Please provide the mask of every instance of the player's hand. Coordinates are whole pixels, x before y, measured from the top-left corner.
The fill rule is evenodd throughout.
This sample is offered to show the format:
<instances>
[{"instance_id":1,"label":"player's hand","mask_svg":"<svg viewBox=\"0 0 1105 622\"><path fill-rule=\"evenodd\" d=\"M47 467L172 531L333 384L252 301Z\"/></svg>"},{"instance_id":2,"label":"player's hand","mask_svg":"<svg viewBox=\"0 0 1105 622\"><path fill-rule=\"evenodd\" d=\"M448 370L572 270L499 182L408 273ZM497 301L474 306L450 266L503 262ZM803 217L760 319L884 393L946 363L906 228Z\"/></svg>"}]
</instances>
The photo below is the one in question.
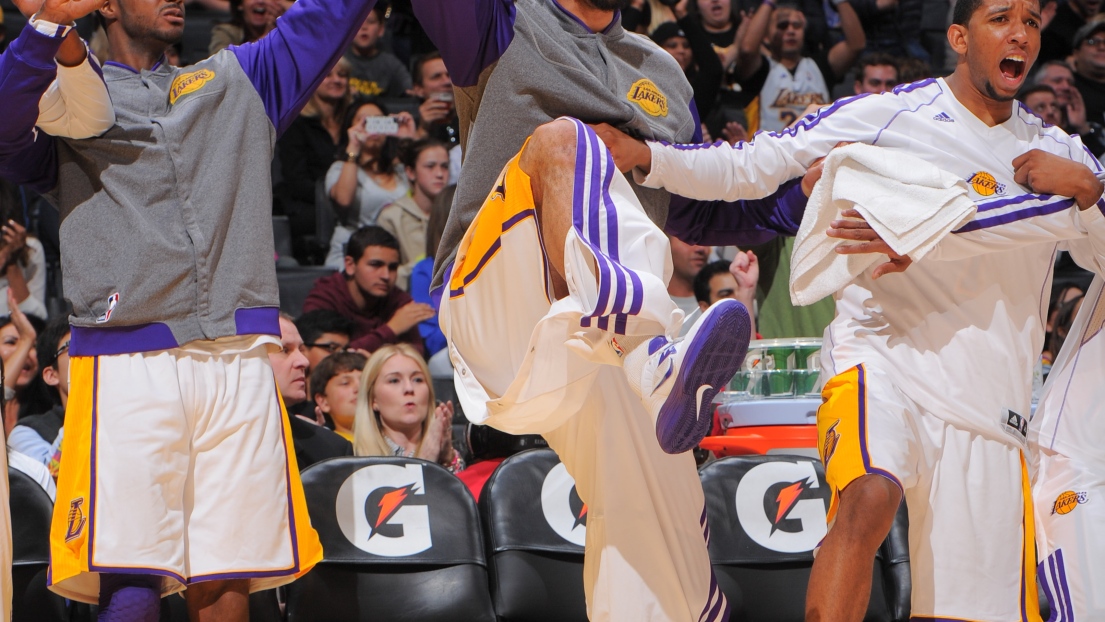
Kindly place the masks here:
<instances>
[{"instance_id":1,"label":"player's hand","mask_svg":"<svg viewBox=\"0 0 1105 622\"><path fill-rule=\"evenodd\" d=\"M1074 197L1080 209L1085 210L1092 206L1101 198L1105 188L1088 167L1081 163L1037 149L1033 149L1012 160L1015 182L1037 193Z\"/></svg>"},{"instance_id":2,"label":"player's hand","mask_svg":"<svg viewBox=\"0 0 1105 622\"><path fill-rule=\"evenodd\" d=\"M803 177L801 184L802 190L807 198L811 195L814 187L823 175L823 170L824 158L817 158Z\"/></svg>"},{"instance_id":3,"label":"player's hand","mask_svg":"<svg viewBox=\"0 0 1105 622\"><path fill-rule=\"evenodd\" d=\"M37 13L39 19L56 24L71 24L77 20L90 14L104 5L104 0L13 0L16 6L25 17L29 18Z\"/></svg>"},{"instance_id":4,"label":"player's hand","mask_svg":"<svg viewBox=\"0 0 1105 622\"><path fill-rule=\"evenodd\" d=\"M397 335L404 333L413 328L423 321L432 318L436 313L431 305L412 301L397 310L387 324Z\"/></svg>"},{"instance_id":5,"label":"player's hand","mask_svg":"<svg viewBox=\"0 0 1105 622\"><path fill-rule=\"evenodd\" d=\"M845 219L832 221L827 232L828 237L857 242L853 244L842 244L835 248L837 253L846 255L872 253L884 254L890 257L888 261L876 267L872 275L873 280L886 274L905 271L912 264L912 259L907 256L898 255L870 226L862 217L860 213L852 208L841 212Z\"/></svg>"},{"instance_id":6,"label":"player's hand","mask_svg":"<svg viewBox=\"0 0 1105 622\"><path fill-rule=\"evenodd\" d=\"M618 169L624 173L636 168L647 174L651 169L651 151L644 141L633 138L608 124L603 123L591 126L610 152Z\"/></svg>"},{"instance_id":7,"label":"player's hand","mask_svg":"<svg viewBox=\"0 0 1105 622\"><path fill-rule=\"evenodd\" d=\"M755 290L759 281L760 270L757 256L751 251L738 251L729 267L729 271L735 279L740 290L744 291Z\"/></svg>"}]
</instances>

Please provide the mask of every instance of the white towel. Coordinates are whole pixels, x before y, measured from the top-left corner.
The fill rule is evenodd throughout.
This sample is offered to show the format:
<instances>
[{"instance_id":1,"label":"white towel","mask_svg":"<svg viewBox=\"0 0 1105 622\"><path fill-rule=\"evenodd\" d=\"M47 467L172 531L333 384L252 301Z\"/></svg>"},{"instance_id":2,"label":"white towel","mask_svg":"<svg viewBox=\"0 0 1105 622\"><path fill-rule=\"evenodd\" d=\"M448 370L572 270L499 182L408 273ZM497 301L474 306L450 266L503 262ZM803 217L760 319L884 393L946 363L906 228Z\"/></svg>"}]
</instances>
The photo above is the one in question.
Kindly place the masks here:
<instances>
[{"instance_id":1,"label":"white towel","mask_svg":"<svg viewBox=\"0 0 1105 622\"><path fill-rule=\"evenodd\" d=\"M833 251L842 241L825 235L831 221L841 219L841 212L852 207L858 210L870 225L895 252L919 260L945 235L973 217L977 207L969 197L967 183L957 176L901 151L880 148L858 142L833 150L825 160L823 176L813 189L795 243L791 260L790 293L793 304L800 306L811 304L840 290L874 263L886 261L886 254L840 255Z\"/></svg>"}]
</instances>

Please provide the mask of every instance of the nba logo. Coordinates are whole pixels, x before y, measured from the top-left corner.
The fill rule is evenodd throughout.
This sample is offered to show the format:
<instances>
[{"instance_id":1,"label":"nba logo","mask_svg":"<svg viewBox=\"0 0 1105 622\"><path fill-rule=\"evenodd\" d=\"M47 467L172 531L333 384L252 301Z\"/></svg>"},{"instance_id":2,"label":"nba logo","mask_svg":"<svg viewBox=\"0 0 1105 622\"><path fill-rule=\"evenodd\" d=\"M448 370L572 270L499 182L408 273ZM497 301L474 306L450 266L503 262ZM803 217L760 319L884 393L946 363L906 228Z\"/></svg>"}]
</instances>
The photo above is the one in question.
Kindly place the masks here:
<instances>
[{"instance_id":1,"label":"nba logo","mask_svg":"<svg viewBox=\"0 0 1105 622\"><path fill-rule=\"evenodd\" d=\"M104 313L97 318L96 323L105 323L109 321L120 299L120 294L115 291L108 299L108 308Z\"/></svg>"}]
</instances>

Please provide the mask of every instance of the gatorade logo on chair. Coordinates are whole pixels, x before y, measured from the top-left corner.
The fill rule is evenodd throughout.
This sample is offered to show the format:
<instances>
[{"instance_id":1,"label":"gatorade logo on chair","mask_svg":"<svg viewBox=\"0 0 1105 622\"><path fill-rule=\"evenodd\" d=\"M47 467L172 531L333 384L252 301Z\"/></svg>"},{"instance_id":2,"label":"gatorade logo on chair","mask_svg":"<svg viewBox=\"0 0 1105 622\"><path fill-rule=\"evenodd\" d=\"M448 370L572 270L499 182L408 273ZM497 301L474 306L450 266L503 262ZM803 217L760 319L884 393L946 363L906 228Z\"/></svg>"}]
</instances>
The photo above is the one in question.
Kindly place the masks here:
<instances>
[{"instance_id":1,"label":"gatorade logo on chair","mask_svg":"<svg viewBox=\"0 0 1105 622\"><path fill-rule=\"evenodd\" d=\"M740 481L735 496L737 514L741 527L750 538L764 548L783 553L798 553L810 551L826 536L826 502L816 491L820 486L813 462L798 462L774 461L761 464L748 471Z\"/></svg>"},{"instance_id":2,"label":"gatorade logo on chair","mask_svg":"<svg viewBox=\"0 0 1105 622\"><path fill-rule=\"evenodd\" d=\"M351 474L340 487L336 501L336 513L340 529L349 542L363 551L384 557L404 557L428 550L432 545L429 518L429 509L422 497L425 493L422 465L393 465L381 464L364 467Z\"/></svg>"},{"instance_id":3,"label":"gatorade logo on chair","mask_svg":"<svg viewBox=\"0 0 1105 622\"><path fill-rule=\"evenodd\" d=\"M541 494L542 511L547 522L554 532L567 541L582 547L586 541L587 506L581 500L576 490L574 479L570 476L562 463L558 463L546 476L542 485Z\"/></svg>"}]
</instances>

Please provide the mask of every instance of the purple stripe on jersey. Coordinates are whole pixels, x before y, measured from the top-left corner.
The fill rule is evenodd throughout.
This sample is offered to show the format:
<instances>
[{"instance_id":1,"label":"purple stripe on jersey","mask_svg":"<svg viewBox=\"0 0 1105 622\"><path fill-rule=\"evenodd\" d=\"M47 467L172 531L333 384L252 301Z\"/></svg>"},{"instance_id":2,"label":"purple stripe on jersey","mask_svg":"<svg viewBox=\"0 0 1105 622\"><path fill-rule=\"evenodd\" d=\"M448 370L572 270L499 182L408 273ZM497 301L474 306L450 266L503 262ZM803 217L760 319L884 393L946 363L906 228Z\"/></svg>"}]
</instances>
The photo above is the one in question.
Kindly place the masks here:
<instances>
[{"instance_id":1,"label":"purple stripe on jersey","mask_svg":"<svg viewBox=\"0 0 1105 622\"><path fill-rule=\"evenodd\" d=\"M155 568L131 567L125 567L121 568L108 566L94 566L90 564L88 569L93 572L115 574L146 575L165 577L174 579L183 584L187 583L186 579L182 576L174 572L167 570Z\"/></svg>"},{"instance_id":2,"label":"purple stripe on jersey","mask_svg":"<svg viewBox=\"0 0 1105 622\"><path fill-rule=\"evenodd\" d=\"M1053 203L1041 205L987 218L973 220L952 233L962 233L1010 223L1037 216L1047 215L1068 209L1076 202L1072 199L1064 199Z\"/></svg>"},{"instance_id":3,"label":"purple stripe on jersey","mask_svg":"<svg viewBox=\"0 0 1105 622\"><path fill-rule=\"evenodd\" d=\"M1068 613L1065 605L1063 591L1063 586L1060 582L1058 577L1055 559L1054 554L1048 558L1048 569L1051 579L1050 583L1055 587L1055 600L1053 604L1058 614L1058 619L1064 622L1070 622Z\"/></svg>"},{"instance_id":4,"label":"purple stripe on jersey","mask_svg":"<svg viewBox=\"0 0 1105 622\"><path fill-rule=\"evenodd\" d=\"M705 526L707 522L707 510L705 504L704 506L700 517L700 521L699 521L701 526Z\"/></svg>"},{"instance_id":5,"label":"purple stripe on jersey","mask_svg":"<svg viewBox=\"0 0 1105 622\"><path fill-rule=\"evenodd\" d=\"M1020 604L1021 622L1030 622L1027 608L1028 594L1028 579L1031 575L1027 566L1027 547L1030 545L1035 546L1035 542L1031 543L1022 541L1021 569L1020 574ZM1027 523L1032 519L1027 511L1022 518L1022 533L1027 533ZM1030 589L1036 590L1035 584ZM1036 614L1038 617L1038 609Z\"/></svg>"},{"instance_id":6,"label":"purple stripe on jersey","mask_svg":"<svg viewBox=\"0 0 1105 622\"><path fill-rule=\"evenodd\" d=\"M236 335L269 335L280 336L279 315L279 308L273 307L239 308L235 312Z\"/></svg>"},{"instance_id":7,"label":"purple stripe on jersey","mask_svg":"<svg viewBox=\"0 0 1105 622\"><path fill-rule=\"evenodd\" d=\"M167 325L160 322L140 325L97 328L78 326L71 326L70 356L88 356L125 354L174 348L180 345Z\"/></svg>"},{"instance_id":8,"label":"purple stripe on jersey","mask_svg":"<svg viewBox=\"0 0 1105 622\"><path fill-rule=\"evenodd\" d=\"M904 497L904 487L897 477L886 471L872 466L867 445L866 419L867 413L866 370L863 364L855 366L858 372L858 385L859 397L858 401L859 437L862 459L866 473L880 475L894 482L902 492Z\"/></svg>"},{"instance_id":9,"label":"purple stripe on jersey","mask_svg":"<svg viewBox=\"0 0 1105 622\"><path fill-rule=\"evenodd\" d=\"M1097 201L1095 205L1097 206L1100 212L1104 215L1105 215L1105 196Z\"/></svg>"},{"instance_id":10,"label":"purple stripe on jersey","mask_svg":"<svg viewBox=\"0 0 1105 622\"><path fill-rule=\"evenodd\" d=\"M614 262L620 261L619 239L617 208L610 193L610 188L616 168L613 162L611 154L597 144L593 144L592 151L597 155L601 153L605 172L603 176L602 186L600 190L601 195L602 211L605 212L607 251ZM633 271L617 269L615 273L616 281L616 289L611 313L616 314L625 310L627 291L627 274L634 282L635 287L633 292L634 302L641 288L639 279ZM596 134L591 133L588 138L594 143L600 142Z\"/></svg>"},{"instance_id":11,"label":"purple stripe on jersey","mask_svg":"<svg viewBox=\"0 0 1105 622\"><path fill-rule=\"evenodd\" d=\"M977 208L978 213L984 212L1012 205L1017 205L1029 201L1037 200L1044 201L1054 197L1056 195L1030 194L1026 194L1013 197L994 200L980 204Z\"/></svg>"}]
</instances>

